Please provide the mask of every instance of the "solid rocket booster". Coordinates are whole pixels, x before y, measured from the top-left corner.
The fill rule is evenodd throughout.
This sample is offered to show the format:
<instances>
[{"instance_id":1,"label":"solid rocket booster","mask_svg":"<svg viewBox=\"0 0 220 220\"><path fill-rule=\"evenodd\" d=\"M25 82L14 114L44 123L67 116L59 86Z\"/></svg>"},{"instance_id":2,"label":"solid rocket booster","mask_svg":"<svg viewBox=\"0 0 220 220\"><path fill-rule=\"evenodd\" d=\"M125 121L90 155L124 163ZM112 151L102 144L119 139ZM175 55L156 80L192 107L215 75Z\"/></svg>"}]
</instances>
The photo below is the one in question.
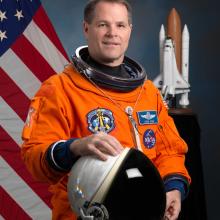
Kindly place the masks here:
<instances>
[{"instance_id":1,"label":"solid rocket booster","mask_svg":"<svg viewBox=\"0 0 220 220\"><path fill-rule=\"evenodd\" d=\"M160 73L164 72L163 71L163 56L164 44L166 36L165 33L164 25L161 25L161 27L159 35L159 39L160 55Z\"/></svg>"},{"instance_id":2,"label":"solid rocket booster","mask_svg":"<svg viewBox=\"0 0 220 220\"><path fill-rule=\"evenodd\" d=\"M189 81L189 34L188 30L187 25L184 25L184 27L182 35L182 75L183 79L187 82ZM182 94L180 100L179 99L179 104L182 106L187 106L189 105L188 92L186 92Z\"/></svg>"},{"instance_id":3,"label":"solid rocket booster","mask_svg":"<svg viewBox=\"0 0 220 220\"><path fill-rule=\"evenodd\" d=\"M187 25L184 25L184 27L182 35L182 69L181 67L182 72L182 76L184 80L188 82L189 80L188 71L189 67L188 63L189 65L189 34L188 30Z\"/></svg>"},{"instance_id":4,"label":"solid rocket booster","mask_svg":"<svg viewBox=\"0 0 220 220\"><path fill-rule=\"evenodd\" d=\"M175 51L175 55L177 64L177 67L180 73L181 73L181 49L182 39L181 26L181 22L180 17L178 13L175 9L176 8L172 8L172 9L169 14L167 20L167 36L172 38L174 46Z\"/></svg>"}]
</instances>

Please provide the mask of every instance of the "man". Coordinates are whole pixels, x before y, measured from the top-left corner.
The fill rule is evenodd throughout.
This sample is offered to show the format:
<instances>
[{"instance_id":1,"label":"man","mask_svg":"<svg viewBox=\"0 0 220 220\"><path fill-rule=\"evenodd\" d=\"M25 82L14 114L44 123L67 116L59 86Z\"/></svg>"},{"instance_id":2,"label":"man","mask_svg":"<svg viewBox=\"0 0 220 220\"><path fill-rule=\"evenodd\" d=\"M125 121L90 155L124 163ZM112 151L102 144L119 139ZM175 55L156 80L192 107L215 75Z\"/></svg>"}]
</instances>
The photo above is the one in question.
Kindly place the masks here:
<instances>
[{"instance_id":1,"label":"man","mask_svg":"<svg viewBox=\"0 0 220 220\"><path fill-rule=\"evenodd\" d=\"M190 178L184 165L185 154L187 150L186 144L179 136L172 119L168 115L167 110L163 103L159 92L149 80L145 80L146 75L141 66L124 55L127 49L132 29L131 7L125 0L91 0L87 5L84 11L84 33L88 43L88 47L79 48L73 58L73 63L66 67L61 74L53 76L45 82L32 100L27 121L22 136L24 142L22 146L22 157L30 172L38 179L52 183L50 190L53 194L52 200L53 210L53 219L76 219L70 208L67 197L66 186L69 171L76 160L83 155L94 155L101 160L106 160L109 155L118 155L124 147L130 147L135 146L151 159L159 171L164 181L166 191L167 203L165 218L172 220L177 219L181 208L181 202L187 194Z\"/></svg>"}]
</instances>

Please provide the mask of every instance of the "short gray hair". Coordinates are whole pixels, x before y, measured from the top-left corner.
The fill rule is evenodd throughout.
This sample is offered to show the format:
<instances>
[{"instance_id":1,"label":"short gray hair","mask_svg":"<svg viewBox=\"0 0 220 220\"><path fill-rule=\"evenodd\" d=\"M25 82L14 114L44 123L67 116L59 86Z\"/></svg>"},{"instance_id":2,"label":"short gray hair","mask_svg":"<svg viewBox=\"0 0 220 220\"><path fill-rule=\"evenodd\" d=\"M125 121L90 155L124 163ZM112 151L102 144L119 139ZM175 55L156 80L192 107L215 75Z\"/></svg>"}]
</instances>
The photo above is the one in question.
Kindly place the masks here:
<instances>
[{"instance_id":1,"label":"short gray hair","mask_svg":"<svg viewBox=\"0 0 220 220\"><path fill-rule=\"evenodd\" d=\"M94 14L96 6L99 2L103 2L116 3L124 5L127 9L128 13L128 21L130 25L132 22L132 10L131 6L129 2L125 0L89 0L87 4L84 9L84 21L85 21L90 24L91 24L92 21L94 17Z\"/></svg>"}]
</instances>

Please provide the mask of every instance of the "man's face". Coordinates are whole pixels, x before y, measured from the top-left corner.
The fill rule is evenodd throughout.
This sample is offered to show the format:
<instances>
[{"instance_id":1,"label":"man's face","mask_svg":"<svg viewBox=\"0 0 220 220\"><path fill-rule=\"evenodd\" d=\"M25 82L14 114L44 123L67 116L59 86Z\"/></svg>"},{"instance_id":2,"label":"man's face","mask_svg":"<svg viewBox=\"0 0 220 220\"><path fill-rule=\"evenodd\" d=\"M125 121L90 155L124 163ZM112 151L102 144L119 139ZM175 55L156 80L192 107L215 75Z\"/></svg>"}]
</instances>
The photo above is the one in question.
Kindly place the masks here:
<instances>
[{"instance_id":1,"label":"man's face","mask_svg":"<svg viewBox=\"0 0 220 220\"><path fill-rule=\"evenodd\" d=\"M128 46L131 30L132 25L130 23L129 25L127 8L123 4L104 2L99 2L96 6L94 17L90 25L84 21L84 31L88 44L89 52L92 58L101 63L107 65L112 66L116 66L121 64L124 58L124 54Z\"/></svg>"}]
</instances>

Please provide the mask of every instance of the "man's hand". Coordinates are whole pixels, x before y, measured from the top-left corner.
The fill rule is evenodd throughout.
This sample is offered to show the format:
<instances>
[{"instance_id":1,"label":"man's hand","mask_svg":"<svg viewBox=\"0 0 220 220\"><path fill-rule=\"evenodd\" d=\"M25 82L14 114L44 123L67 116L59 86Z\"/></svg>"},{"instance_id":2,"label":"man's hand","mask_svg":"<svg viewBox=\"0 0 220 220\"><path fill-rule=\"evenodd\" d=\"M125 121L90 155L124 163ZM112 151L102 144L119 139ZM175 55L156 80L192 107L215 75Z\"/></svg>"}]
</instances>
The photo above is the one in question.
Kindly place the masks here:
<instances>
[{"instance_id":1,"label":"man's hand","mask_svg":"<svg viewBox=\"0 0 220 220\"><path fill-rule=\"evenodd\" d=\"M166 209L165 213L164 220L177 220L180 212L181 210L181 194L179 190L173 190L171 191L166 193Z\"/></svg>"},{"instance_id":2,"label":"man's hand","mask_svg":"<svg viewBox=\"0 0 220 220\"><path fill-rule=\"evenodd\" d=\"M118 140L114 137L103 132L98 132L100 133L95 134L82 138L80 138L76 140L70 145L70 149L73 153L73 154L77 156L90 155L94 155L98 158L102 160L107 160L107 155L117 156L123 149L123 147Z\"/></svg>"}]
</instances>

